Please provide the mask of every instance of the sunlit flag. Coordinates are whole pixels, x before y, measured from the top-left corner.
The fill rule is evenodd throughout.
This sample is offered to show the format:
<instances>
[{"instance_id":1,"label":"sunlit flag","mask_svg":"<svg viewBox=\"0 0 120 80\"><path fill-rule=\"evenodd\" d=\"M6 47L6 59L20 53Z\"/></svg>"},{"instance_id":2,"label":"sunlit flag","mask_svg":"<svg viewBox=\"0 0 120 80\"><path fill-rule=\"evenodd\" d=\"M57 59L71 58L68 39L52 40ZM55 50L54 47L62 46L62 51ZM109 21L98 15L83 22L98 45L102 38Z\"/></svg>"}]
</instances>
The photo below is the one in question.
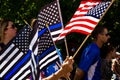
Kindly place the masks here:
<instances>
[{"instance_id":1,"label":"sunlit flag","mask_svg":"<svg viewBox=\"0 0 120 80\"><path fill-rule=\"evenodd\" d=\"M109 6L111 2L110 1L102 2L104 1L90 0L83 0L75 13L64 29L62 33L60 34L58 39L56 40L59 40L63 38L68 34L72 32L76 32L81 33L87 35L91 33L94 29L100 20L101 18L104 14L104 13Z\"/></svg>"}]
</instances>

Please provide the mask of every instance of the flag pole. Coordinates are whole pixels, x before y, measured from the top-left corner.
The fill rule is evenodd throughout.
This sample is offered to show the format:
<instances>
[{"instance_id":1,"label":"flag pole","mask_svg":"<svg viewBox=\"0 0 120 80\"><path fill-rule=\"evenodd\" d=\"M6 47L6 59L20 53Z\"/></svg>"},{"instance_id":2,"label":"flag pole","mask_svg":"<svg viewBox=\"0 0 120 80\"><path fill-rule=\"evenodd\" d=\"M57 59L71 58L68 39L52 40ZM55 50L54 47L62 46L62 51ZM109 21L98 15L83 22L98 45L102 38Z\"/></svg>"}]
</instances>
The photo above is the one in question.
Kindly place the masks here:
<instances>
[{"instance_id":1,"label":"flag pole","mask_svg":"<svg viewBox=\"0 0 120 80\"><path fill-rule=\"evenodd\" d=\"M91 35L87 35L87 36L79 47L73 56L73 59L77 54L78 52L82 47L89 37Z\"/></svg>"},{"instance_id":2,"label":"flag pole","mask_svg":"<svg viewBox=\"0 0 120 80\"><path fill-rule=\"evenodd\" d=\"M50 29L49 29L49 26L48 23L46 23L46 27L48 29L49 33L50 33ZM57 52L57 48L54 41L52 40ZM52 35L50 34L51 37L52 38ZM58 64L57 62L56 63ZM60 65L60 64L59 64ZM60 67L60 66L59 66Z\"/></svg>"},{"instance_id":3,"label":"flag pole","mask_svg":"<svg viewBox=\"0 0 120 80\"><path fill-rule=\"evenodd\" d=\"M46 22L46 28L47 26L49 33L50 31L49 26ZM56 63L60 68L61 66L57 61ZM57 46L55 44L54 41L53 42L55 47ZM68 79L69 80L70 80L69 76ZM52 37L51 34L50 36ZM57 49L57 48L56 47L56 49Z\"/></svg>"},{"instance_id":4,"label":"flag pole","mask_svg":"<svg viewBox=\"0 0 120 80\"><path fill-rule=\"evenodd\" d=\"M67 44L66 38L64 38L65 45L67 54L68 58L69 56L69 54Z\"/></svg>"},{"instance_id":5,"label":"flag pole","mask_svg":"<svg viewBox=\"0 0 120 80\"><path fill-rule=\"evenodd\" d=\"M58 4L59 0L57 0L58 8L60 15L59 13L59 15L61 20L62 28L65 28L63 27L63 23L62 16L60 14L61 14L60 7L59 2ZM64 38L65 45L67 56L69 56L69 54L67 44L66 38Z\"/></svg>"},{"instance_id":6,"label":"flag pole","mask_svg":"<svg viewBox=\"0 0 120 80\"><path fill-rule=\"evenodd\" d=\"M75 57L80 49L81 49L84 44L87 40L89 38L90 34L88 35L87 36L79 47L73 56L74 59ZM108 7L105 11L103 15L101 16L100 20L95 27L98 25L98 24L102 19L111 6L115 0L112 0L112 1ZM94 29L95 29L95 28L94 27ZM92 32L91 31L91 33L92 33Z\"/></svg>"}]
</instances>

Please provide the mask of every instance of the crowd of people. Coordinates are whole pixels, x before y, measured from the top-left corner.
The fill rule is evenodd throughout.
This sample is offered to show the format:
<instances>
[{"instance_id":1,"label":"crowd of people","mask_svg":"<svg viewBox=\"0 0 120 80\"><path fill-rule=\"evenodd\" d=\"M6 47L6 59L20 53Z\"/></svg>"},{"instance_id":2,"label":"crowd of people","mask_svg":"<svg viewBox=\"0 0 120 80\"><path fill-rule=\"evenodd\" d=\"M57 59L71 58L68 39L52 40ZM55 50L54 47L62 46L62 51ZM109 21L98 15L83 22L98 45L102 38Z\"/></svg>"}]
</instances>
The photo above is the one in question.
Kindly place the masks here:
<instances>
[{"instance_id":1,"label":"crowd of people","mask_svg":"<svg viewBox=\"0 0 120 80\"><path fill-rule=\"evenodd\" d=\"M93 41L93 42L86 47L82 53L82 55L78 57L80 58L79 63L76 69L75 75L70 74L72 72L73 68L74 60L72 56L66 58L63 62L60 69L58 71L51 75L45 78L42 79L44 80L57 80L63 77L67 79L69 79L69 77L70 75L74 76L74 80L113 80L120 80L120 53L116 52L117 51L117 47L110 44L106 46L103 45L110 39L109 30L105 27L99 26L98 25L92 33ZM15 26L13 21L4 19L1 19L0 22L0 51L16 36L17 32L17 28Z\"/></svg>"}]
</instances>

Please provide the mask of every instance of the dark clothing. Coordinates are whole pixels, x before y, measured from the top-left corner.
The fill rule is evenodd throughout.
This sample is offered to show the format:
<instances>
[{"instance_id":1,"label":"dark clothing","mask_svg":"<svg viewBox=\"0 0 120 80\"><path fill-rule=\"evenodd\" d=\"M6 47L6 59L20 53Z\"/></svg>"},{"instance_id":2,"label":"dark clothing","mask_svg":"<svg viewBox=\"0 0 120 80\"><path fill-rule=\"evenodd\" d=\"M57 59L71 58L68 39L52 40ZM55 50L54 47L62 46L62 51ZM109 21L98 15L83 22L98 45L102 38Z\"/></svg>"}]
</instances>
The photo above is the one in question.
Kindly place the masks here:
<instances>
[{"instance_id":1,"label":"dark clothing","mask_svg":"<svg viewBox=\"0 0 120 80\"><path fill-rule=\"evenodd\" d=\"M105 59L102 59L101 64L101 76L102 80L111 80L112 74L113 76L113 70L112 72L111 67L112 61L109 61Z\"/></svg>"},{"instance_id":2,"label":"dark clothing","mask_svg":"<svg viewBox=\"0 0 120 80\"><path fill-rule=\"evenodd\" d=\"M4 43L0 43L0 47L3 49L5 46L5 44Z\"/></svg>"},{"instance_id":3,"label":"dark clothing","mask_svg":"<svg viewBox=\"0 0 120 80\"><path fill-rule=\"evenodd\" d=\"M0 43L0 47L1 49L5 48L5 44L4 43ZM1 54L1 50L0 52Z\"/></svg>"}]
</instances>

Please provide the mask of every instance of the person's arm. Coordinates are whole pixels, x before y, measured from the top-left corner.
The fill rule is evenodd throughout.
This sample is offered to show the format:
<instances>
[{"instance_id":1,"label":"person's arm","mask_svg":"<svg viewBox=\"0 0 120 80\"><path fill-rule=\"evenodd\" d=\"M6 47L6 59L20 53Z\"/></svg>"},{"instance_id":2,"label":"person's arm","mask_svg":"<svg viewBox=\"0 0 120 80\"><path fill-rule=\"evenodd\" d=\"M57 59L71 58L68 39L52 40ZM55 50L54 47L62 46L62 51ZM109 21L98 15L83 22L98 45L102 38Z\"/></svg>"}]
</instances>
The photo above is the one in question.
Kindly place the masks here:
<instances>
[{"instance_id":1,"label":"person's arm","mask_svg":"<svg viewBox=\"0 0 120 80\"><path fill-rule=\"evenodd\" d=\"M84 76L84 71L78 68L77 67L76 72L74 78L74 80L82 80Z\"/></svg>"},{"instance_id":2,"label":"person's arm","mask_svg":"<svg viewBox=\"0 0 120 80\"><path fill-rule=\"evenodd\" d=\"M116 75L120 76L120 64L117 59L113 59L115 60L112 60L112 70Z\"/></svg>"}]
</instances>

